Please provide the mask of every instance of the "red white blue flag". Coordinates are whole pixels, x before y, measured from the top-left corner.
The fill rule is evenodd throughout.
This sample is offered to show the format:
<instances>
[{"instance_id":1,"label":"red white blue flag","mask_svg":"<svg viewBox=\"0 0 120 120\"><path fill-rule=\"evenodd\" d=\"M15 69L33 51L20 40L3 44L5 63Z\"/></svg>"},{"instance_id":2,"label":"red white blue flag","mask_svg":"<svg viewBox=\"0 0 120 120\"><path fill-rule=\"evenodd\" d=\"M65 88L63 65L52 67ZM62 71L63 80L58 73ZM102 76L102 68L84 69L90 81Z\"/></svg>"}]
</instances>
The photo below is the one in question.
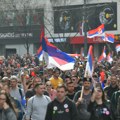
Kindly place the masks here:
<instances>
[{"instance_id":1,"label":"red white blue flag","mask_svg":"<svg viewBox=\"0 0 120 120\"><path fill-rule=\"evenodd\" d=\"M88 38L92 38L100 35L104 33L105 29L104 28L104 24L101 25L95 29L91 30L87 32L87 36Z\"/></svg>"},{"instance_id":2,"label":"red white blue flag","mask_svg":"<svg viewBox=\"0 0 120 120\"><path fill-rule=\"evenodd\" d=\"M86 66L85 73L84 77L91 77L92 79L93 70L94 66L93 65L94 58L93 57L93 48L92 44L89 48L88 54L87 57L87 61Z\"/></svg>"},{"instance_id":3,"label":"red white blue flag","mask_svg":"<svg viewBox=\"0 0 120 120\"><path fill-rule=\"evenodd\" d=\"M75 60L74 58L70 57L67 53L63 52L60 50L55 46L50 43L47 39L48 38L43 37L42 40L42 54L47 65L47 68L50 68L57 67L62 70L64 71L66 70L70 70L74 68ZM41 49L39 54L38 52L39 57L38 55L39 59L41 56L40 57L41 53Z\"/></svg>"},{"instance_id":4,"label":"red white blue flag","mask_svg":"<svg viewBox=\"0 0 120 120\"><path fill-rule=\"evenodd\" d=\"M118 53L120 50L120 44L117 44L116 47L116 52Z\"/></svg>"},{"instance_id":5,"label":"red white blue flag","mask_svg":"<svg viewBox=\"0 0 120 120\"><path fill-rule=\"evenodd\" d=\"M98 60L98 62L101 62L105 60L106 58L106 48L105 45L102 53Z\"/></svg>"},{"instance_id":6,"label":"red white blue flag","mask_svg":"<svg viewBox=\"0 0 120 120\"><path fill-rule=\"evenodd\" d=\"M111 43L114 43L114 34L111 34L105 33L102 37L103 40Z\"/></svg>"},{"instance_id":7,"label":"red white blue flag","mask_svg":"<svg viewBox=\"0 0 120 120\"><path fill-rule=\"evenodd\" d=\"M109 52L107 56L107 62L109 62L111 64L113 60L112 56L113 55Z\"/></svg>"}]
</instances>

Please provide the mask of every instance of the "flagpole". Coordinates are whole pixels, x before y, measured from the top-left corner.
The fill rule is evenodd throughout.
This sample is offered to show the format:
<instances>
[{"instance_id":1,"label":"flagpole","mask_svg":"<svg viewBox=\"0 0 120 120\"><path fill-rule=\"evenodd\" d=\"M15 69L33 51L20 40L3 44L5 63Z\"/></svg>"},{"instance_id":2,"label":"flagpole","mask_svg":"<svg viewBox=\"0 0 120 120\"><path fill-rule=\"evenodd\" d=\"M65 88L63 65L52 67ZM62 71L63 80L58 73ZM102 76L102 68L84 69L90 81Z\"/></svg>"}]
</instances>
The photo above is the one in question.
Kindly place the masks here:
<instances>
[{"instance_id":1,"label":"flagpole","mask_svg":"<svg viewBox=\"0 0 120 120\"><path fill-rule=\"evenodd\" d=\"M84 28L84 52L85 58L87 55L87 29L86 18L87 20L86 14L87 16L86 11L86 0L84 0L84 5L83 10L84 14L83 14Z\"/></svg>"}]
</instances>

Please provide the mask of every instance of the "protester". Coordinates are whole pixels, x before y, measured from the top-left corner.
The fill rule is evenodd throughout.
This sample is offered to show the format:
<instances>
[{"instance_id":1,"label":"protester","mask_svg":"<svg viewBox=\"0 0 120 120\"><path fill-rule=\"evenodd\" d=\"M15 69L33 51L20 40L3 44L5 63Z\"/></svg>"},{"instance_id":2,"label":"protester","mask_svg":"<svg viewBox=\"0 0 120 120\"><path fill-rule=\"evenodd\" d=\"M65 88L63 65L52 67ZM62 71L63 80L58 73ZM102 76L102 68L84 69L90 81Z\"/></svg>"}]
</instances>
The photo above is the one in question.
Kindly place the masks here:
<instances>
[{"instance_id":1,"label":"protester","mask_svg":"<svg viewBox=\"0 0 120 120\"><path fill-rule=\"evenodd\" d=\"M112 113L112 111L110 101L106 100L105 98L104 91L103 91L101 86L98 86L94 88L92 95L91 100L88 106L88 110L91 114L91 116L89 120L114 120Z\"/></svg>"},{"instance_id":2,"label":"protester","mask_svg":"<svg viewBox=\"0 0 120 120\"><path fill-rule=\"evenodd\" d=\"M117 116L118 112L117 109L118 105L119 101L118 103L120 95L120 90L119 90L115 92L114 92L111 98L111 103L113 111L113 113L116 120L117 118L118 114Z\"/></svg>"},{"instance_id":3,"label":"protester","mask_svg":"<svg viewBox=\"0 0 120 120\"><path fill-rule=\"evenodd\" d=\"M15 76L11 76L10 81L11 88L10 91L10 95L15 98L20 102L24 112L26 104L25 98L25 94L23 89L19 87L18 86L18 78Z\"/></svg>"},{"instance_id":4,"label":"protester","mask_svg":"<svg viewBox=\"0 0 120 120\"><path fill-rule=\"evenodd\" d=\"M44 84L40 83L37 83L34 87L35 92L36 94L28 100L26 115L25 116L26 120L30 120L30 118L34 120L44 120L45 118L46 111L48 103L51 101L49 97L45 95L44 94L44 88L45 90L44 86L45 88Z\"/></svg>"},{"instance_id":5,"label":"protester","mask_svg":"<svg viewBox=\"0 0 120 120\"><path fill-rule=\"evenodd\" d=\"M74 84L75 89L74 87L75 92L79 91L80 89L81 91L81 86L79 84L79 79L77 75L75 75L71 77L72 80Z\"/></svg>"},{"instance_id":6,"label":"protester","mask_svg":"<svg viewBox=\"0 0 120 120\"><path fill-rule=\"evenodd\" d=\"M104 90L104 91L106 94L108 99L110 100L114 92L117 92L115 91L119 90L119 88L117 84L117 79L115 75L113 74L111 77L111 84L110 85L105 87Z\"/></svg>"},{"instance_id":7,"label":"protester","mask_svg":"<svg viewBox=\"0 0 120 120\"><path fill-rule=\"evenodd\" d=\"M17 116L17 120L22 120L24 112L21 106L21 103L15 98L10 95L10 87L11 89L10 85L6 84L7 85L4 85L1 91L2 92L7 93L8 96L15 111Z\"/></svg>"},{"instance_id":8,"label":"protester","mask_svg":"<svg viewBox=\"0 0 120 120\"><path fill-rule=\"evenodd\" d=\"M60 70L56 69L54 69L53 74L53 76L49 79L52 85L53 89L56 89L59 85L63 84L63 80L60 76Z\"/></svg>"},{"instance_id":9,"label":"protester","mask_svg":"<svg viewBox=\"0 0 120 120\"><path fill-rule=\"evenodd\" d=\"M66 84L67 92L66 96L70 99L73 100L75 93L74 87L74 83L72 82L73 81L69 82Z\"/></svg>"},{"instance_id":10,"label":"protester","mask_svg":"<svg viewBox=\"0 0 120 120\"><path fill-rule=\"evenodd\" d=\"M90 114L87 110L87 108L91 98L91 85L92 79L90 78L85 78L84 77L83 82L82 90L79 91L75 94L74 99L75 102L77 107L78 112L79 120L89 120L90 116Z\"/></svg>"},{"instance_id":11,"label":"protester","mask_svg":"<svg viewBox=\"0 0 120 120\"><path fill-rule=\"evenodd\" d=\"M35 95L35 91L34 88L36 84L41 82L41 78L37 77L34 77L33 80L33 88L32 89L28 89L25 96L26 96L26 100L28 101L31 97Z\"/></svg>"},{"instance_id":12,"label":"protester","mask_svg":"<svg viewBox=\"0 0 120 120\"><path fill-rule=\"evenodd\" d=\"M56 99L49 103L47 109L45 120L78 120L77 114L77 110L75 104L76 103L74 103L66 97L66 87L63 85L59 86L58 85L57 91L57 95Z\"/></svg>"},{"instance_id":13,"label":"protester","mask_svg":"<svg viewBox=\"0 0 120 120\"><path fill-rule=\"evenodd\" d=\"M56 94L56 90L58 86L64 84L67 88L67 92L65 95L68 102L70 97L71 101L74 97L75 98L73 102L75 103L77 108L77 112L79 112L79 119L85 119L85 118L88 114L87 109L91 96L91 91L97 83L104 83L105 87L104 90L104 94L106 94L105 100L106 98L111 101L110 106L112 106L112 108L114 115L115 119L119 120L118 115L118 107L120 84L119 78L120 76L120 67L119 69L120 62L120 58L118 57L113 58L113 62L109 65L105 60L101 62L96 61L94 64L94 70L92 76L92 82L88 82L88 78L87 81L81 81L84 76L86 61L85 59L76 59L76 63L75 64L74 69L67 71L61 71L57 68L49 68L51 69L46 68L45 64L39 62L37 56L33 56L29 54L25 54L24 56L19 56L16 54L9 56L5 59L2 60L2 63L0 60L0 90L4 90L7 89L9 96L10 100L14 103L12 99L10 99L16 97L15 101L19 100L19 104L21 100L25 93L27 101L35 96L36 96L36 94L35 85L43 81L44 95L50 96L51 100L56 101L60 103L58 99L60 97ZM64 113L59 116L64 116L68 117L69 115L65 111L65 115ZM62 105L60 104L64 109L64 102L62 102ZM83 90L82 100L80 95ZM19 89L19 88L22 89L22 95ZM38 111L42 110L39 106ZM18 79L10 79L14 77ZM85 113L82 116L81 113ZM104 73L101 72L102 69ZM61 112L60 110L56 112ZM100 95L97 92L98 96ZM74 82L74 86L73 88L73 84ZM106 81L107 78L107 83ZM10 86L10 91L9 89ZM82 109L85 108L84 110Z\"/></svg>"},{"instance_id":14,"label":"protester","mask_svg":"<svg viewBox=\"0 0 120 120\"><path fill-rule=\"evenodd\" d=\"M9 98L6 93L1 93L0 91L0 120L17 120L15 112L13 107L9 99Z\"/></svg>"},{"instance_id":15,"label":"protester","mask_svg":"<svg viewBox=\"0 0 120 120\"><path fill-rule=\"evenodd\" d=\"M56 92L57 93L55 89L53 89L50 81L47 81L46 84L46 91L51 99L52 100L54 100L56 96Z\"/></svg>"}]
</instances>

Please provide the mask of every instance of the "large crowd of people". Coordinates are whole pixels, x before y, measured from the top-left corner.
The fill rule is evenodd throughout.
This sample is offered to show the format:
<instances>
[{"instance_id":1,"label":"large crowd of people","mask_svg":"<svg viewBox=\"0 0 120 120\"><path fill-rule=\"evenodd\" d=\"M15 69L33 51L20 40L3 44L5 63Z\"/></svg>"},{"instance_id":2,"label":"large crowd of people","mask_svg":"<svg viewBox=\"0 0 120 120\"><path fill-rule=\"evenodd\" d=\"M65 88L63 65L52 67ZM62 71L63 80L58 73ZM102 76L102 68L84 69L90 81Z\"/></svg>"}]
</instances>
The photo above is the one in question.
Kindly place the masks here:
<instances>
[{"instance_id":1,"label":"large crowd of people","mask_svg":"<svg viewBox=\"0 0 120 120\"><path fill-rule=\"evenodd\" d=\"M33 56L29 54L26 54L22 57L16 54L14 54L6 58L0 57L0 119L3 120L120 120L120 60L119 56L115 56L112 63L108 63L107 61L97 62L97 59L95 59L94 64L94 69L92 77L84 77L86 63L86 59L84 57L80 57L76 58L76 62L74 68L74 69L66 71L62 71L57 68L53 68L47 69L44 62L40 62L36 55Z\"/></svg>"}]
</instances>

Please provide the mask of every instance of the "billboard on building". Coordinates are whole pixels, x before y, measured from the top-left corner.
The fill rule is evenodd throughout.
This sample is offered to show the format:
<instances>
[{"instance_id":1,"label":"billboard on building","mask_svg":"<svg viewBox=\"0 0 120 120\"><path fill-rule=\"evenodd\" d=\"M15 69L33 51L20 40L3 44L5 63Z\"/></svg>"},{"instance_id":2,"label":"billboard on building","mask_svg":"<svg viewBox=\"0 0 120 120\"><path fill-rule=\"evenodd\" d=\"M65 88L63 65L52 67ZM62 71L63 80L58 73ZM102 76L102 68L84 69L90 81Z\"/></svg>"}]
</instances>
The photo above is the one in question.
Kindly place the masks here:
<instances>
[{"instance_id":1,"label":"billboard on building","mask_svg":"<svg viewBox=\"0 0 120 120\"><path fill-rule=\"evenodd\" d=\"M112 30L117 30L117 3L115 2L111 2L113 3L108 3L90 4L85 6L81 5L66 6L54 7L54 33L69 33L80 32L82 35L82 31L84 31L84 21L86 21L87 25L86 23L87 30L89 30L97 28L99 25L104 24L105 24L105 30L109 31ZM86 20L84 20L84 16L86 16Z\"/></svg>"}]
</instances>

